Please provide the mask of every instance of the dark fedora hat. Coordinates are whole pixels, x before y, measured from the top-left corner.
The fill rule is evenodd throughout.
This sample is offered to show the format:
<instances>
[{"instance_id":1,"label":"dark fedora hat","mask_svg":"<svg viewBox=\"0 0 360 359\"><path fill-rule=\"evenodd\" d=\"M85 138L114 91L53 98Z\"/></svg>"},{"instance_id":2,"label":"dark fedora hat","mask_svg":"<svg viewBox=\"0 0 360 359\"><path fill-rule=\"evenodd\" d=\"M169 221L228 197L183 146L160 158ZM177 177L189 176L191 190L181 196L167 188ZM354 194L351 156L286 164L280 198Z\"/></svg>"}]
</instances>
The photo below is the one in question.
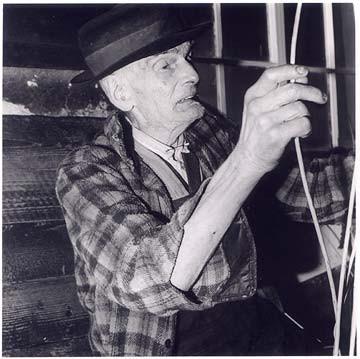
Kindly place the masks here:
<instances>
[{"instance_id":1,"label":"dark fedora hat","mask_svg":"<svg viewBox=\"0 0 360 359\"><path fill-rule=\"evenodd\" d=\"M156 54L176 46L185 41L193 39L209 26L210 22L201 23L189 27L185 26L176 8L162 4L124 4L116 6L109 11L87 22L79 31L79 45L88 69L73 78L70 84L75 84L93 82L101 79L124 66L142 58Z\"/></svg>"}]
</instances>

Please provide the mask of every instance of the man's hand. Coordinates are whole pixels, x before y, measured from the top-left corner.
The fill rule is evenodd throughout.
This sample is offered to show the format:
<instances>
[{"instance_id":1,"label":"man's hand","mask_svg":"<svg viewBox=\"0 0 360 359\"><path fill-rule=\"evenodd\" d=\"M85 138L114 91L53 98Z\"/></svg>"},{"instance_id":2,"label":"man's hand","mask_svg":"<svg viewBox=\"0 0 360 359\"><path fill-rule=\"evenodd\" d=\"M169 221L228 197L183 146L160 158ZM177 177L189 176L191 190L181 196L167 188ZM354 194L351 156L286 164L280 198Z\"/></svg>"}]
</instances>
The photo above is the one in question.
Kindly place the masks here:
<instances>
[{"instance_id":1,"label":"man's hand","mask_svg":"<svg viewBox=\"0 0 360 359\"><path fill-rule=\"evenodd\" d=\"M239 140L234 150L219 168L210 181L201 199L184 227L184 236L178 254L171 278L172 284L182 290L188 290L193 284L220 242L223 236L246 199L263 175L275 167L287 143L294 137L305 137L311 132L311 126L307 117L309 112L301 100L310 101L321 104L326 103L326 98L319 89L307 85L307 70L302 67L287 65L266 70L257 82L246 92L242 128ZM287 83L293 79L298 83Z\"/></svg>"},{"instance_id":2,"label":"man's hand","mask_svg":"<svg viewBox=\"0 0 360 359\"><path fill-rule=\"evenodd\" d=\"M242 158L248 161L249 169L263 173L270 171L276 166L288 142L295 137L307 137L311 132L311 125L308 118L309 113L306 107L301 101L302 100L323 104L327 102L327 96L318 89L314 87L306 85L308 70L301 66L287 65L267 69L253 86L249 88L245 96L242 127L239 141L235 149ZM287 82L294 79L296 83Z\"/></svg>"}]
</instances>

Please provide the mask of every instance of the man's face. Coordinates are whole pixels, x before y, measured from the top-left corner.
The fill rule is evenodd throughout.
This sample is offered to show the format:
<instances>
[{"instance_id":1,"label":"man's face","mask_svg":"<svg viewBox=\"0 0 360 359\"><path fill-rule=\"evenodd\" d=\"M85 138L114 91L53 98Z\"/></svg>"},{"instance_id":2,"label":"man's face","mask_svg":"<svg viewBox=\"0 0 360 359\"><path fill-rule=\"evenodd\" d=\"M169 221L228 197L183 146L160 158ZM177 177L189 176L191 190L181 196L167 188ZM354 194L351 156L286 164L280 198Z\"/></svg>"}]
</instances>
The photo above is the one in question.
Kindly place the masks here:
<instances>
[{"instance_id":1,"label":"man's face","mask_svg":"<svg viewBox=\"0 0 360 359\"><path fill-rule=\"evenodd\" d=\"M155 128L160 127L165 127L171 129L180 126L186 127L195 120L201 117L204 111L203 107L196 101L192 98L196 95L196 86L199 80L198 75L192 66L187 60L190 50L190 42L186 42L165 52L139 60L133 64L133 70L131 76L129 76L129 82L137 111L143 119Z\"/></svg>"}]
</instances>

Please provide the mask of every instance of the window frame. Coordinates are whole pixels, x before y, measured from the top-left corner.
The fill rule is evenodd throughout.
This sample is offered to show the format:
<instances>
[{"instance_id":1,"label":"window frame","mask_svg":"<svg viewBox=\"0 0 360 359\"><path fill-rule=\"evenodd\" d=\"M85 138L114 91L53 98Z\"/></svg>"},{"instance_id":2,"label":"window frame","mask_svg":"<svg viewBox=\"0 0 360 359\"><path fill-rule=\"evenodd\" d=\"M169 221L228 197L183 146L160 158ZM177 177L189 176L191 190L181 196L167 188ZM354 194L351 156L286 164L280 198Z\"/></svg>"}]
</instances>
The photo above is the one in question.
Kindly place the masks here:
<instances>
[{"instance_id":1,"label":"window frame","mask_svg":"<svg viewBox=\"0 0 360 359\"><path fill-rule=\"evenodd\" d=\"M266 2L266 14L269 58L268 61L262 61L231 58L224 58L222 55L223 42L222 44L221 3L213 3L214 23L214 39L215 59L204 58L198 59L202 62L208 62L216 65L216 100L218 109L226 115L226 91L224 70L224 66L228 64L234 66L266 69L266 68L286 63L285 21L284 16L284 4L280 3L272 4ZM335 57L335 45L334 26L333 9L331 3L322 3L324 37L325 43L325 59L326 67L319 67L307 66L312 73L324 73L328 95L328 111L330 123L330 128L331 146L336 148L339 144L339 131L338 102L336 73L351 74L355 73L354 69L344 68L336 68Z\"/></svg>"}]
</instances>

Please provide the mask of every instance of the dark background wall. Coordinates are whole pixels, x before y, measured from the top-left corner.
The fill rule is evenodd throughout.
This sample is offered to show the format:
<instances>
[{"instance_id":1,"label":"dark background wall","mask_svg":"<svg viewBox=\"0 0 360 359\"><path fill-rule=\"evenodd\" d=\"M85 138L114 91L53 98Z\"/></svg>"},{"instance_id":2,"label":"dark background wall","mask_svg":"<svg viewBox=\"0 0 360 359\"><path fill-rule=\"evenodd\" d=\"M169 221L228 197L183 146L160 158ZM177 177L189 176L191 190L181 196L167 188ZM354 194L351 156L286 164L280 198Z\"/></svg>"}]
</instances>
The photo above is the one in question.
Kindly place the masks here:
<instances>
[{"instance_id":1,"label":"dark background wall","mask_svg":"<svg viewBox=\"0 0 360 359\"><path fill-rule=\"evenodd\" d=\"M68 89L68 82L76 72L84 67L77 45L76 33L79 26L91 18L107 10L110 6L28 5L4 5L4 34L3 49L4 59L3 82L3 192L3 356L37 356L90 355L87 341L88 317L78 303L73 272L73 252L66 232L61 210L57 202L54 191L57 165L67 153L77 146L89 141L102 126L103 119L109 108L104 96L96 88L84 89Z\"/></svg>"}]
</instances>

